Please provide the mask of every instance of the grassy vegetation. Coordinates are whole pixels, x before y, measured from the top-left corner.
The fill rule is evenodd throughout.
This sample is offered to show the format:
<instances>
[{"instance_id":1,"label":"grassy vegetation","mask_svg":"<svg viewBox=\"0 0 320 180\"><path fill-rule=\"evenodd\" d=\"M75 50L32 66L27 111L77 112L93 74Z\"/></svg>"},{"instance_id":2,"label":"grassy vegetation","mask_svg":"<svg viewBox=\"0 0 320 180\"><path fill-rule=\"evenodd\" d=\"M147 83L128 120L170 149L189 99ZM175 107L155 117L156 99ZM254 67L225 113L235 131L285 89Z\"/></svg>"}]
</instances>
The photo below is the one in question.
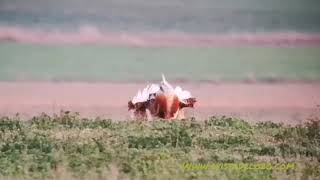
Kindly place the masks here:
<instances>
[{"instance_id":1,"label":"grassy vegetation","mask_svg":"<svg viewBox=\"0 0 320 180\"><path fill-rule=\"evenodd\" d=\"M195 1L175 0L149 1L151 0L137 0L133 2L129 0L110 0L106 1L96 0L89 1L85 0L57 0L53 2L48 0L38 1L40 0L1 0L0 13L0 24L17 25L31 27L43 27L51 30L58 28L74 29L82 25L88 24L114 31L157 31L179 31L191 33L213 33L246 32L279 32L287 31L310 32L319 32L320 28L319 20L320 18L320 12L318 8L320 4L318 0L310 0L306 1L298 0L270 0L266 1L256 0L201 0Z\"/></svg>"},{"instance_id":2,"label":"grassy vegetation","mask_svg":"<svg viewBox=\"0 0 320 180\"><path fill-rule=\"evenodd\" d=\"M259 80L271 80L276 79L297 80L309 80L320 79L320 53L319 48L313 47L282 48L272 47L156 47L152 48L134 47L125 47L98 45L32 45L9 43L0 43L0 52L1 56L0 65L0 80L37 80L41 81L50 80L106 81L129 82L137 80L159 80L159 76L162 72L166 74L170 80L191 80L195 81L206 80L245 80L249 78L255 78Z\"/></svg>"},{"instance_id":3,"label":"grassy vegetation","mask_svg":"<svg viewBox=\"0 0 320 180\"><path fill-rule=\"evenodd\" d=\"M99 118L93 119L81 118L77 113L62 112L58 115L50 116L43 114L28 121L22 121L18 116L10 118L6 117L0 118L0 178L15 179L39 179L50 178L61 179L80 178L103 179L107 178L114 179L259 179L274 179L278 178L285 179L320 179L320 121L316 118L304 124L294 126L267 122L251 124L239 119L223 117L212 117L204 121L197 121L193 119L181 121L168 121L158 120L151 122L125 121L119 122ZM284 163L294 163L294 167L290 169L266 169L262 170L252 169L245 170L233 169L223 169L189 168L185 165L193 163L202 165L216 163L246 163L250 164L265 163L270 163L274 165Z\"/></svg>"}]
</instances>

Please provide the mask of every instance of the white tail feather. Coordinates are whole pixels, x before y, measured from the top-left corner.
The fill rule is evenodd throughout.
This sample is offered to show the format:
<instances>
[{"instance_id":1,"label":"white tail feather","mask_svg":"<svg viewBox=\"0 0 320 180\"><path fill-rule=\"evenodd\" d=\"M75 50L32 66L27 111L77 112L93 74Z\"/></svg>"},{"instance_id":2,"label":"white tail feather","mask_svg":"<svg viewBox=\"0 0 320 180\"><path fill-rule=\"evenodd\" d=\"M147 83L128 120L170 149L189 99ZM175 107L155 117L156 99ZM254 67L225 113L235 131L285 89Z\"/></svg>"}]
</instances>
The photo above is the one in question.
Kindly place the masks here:
<instances>
[{"instance_id":1,"label":"white tail feather","mask_svg":"<svg viewBox=\"0 0 320 180\"><path fill-rule=\"evenodd\" d=\"M165 92L174 92L174 90L172 86L166 81L164 74L162 74L162 82L160 83L164 86L161 86Z\"/></svg>"}]
</instances>

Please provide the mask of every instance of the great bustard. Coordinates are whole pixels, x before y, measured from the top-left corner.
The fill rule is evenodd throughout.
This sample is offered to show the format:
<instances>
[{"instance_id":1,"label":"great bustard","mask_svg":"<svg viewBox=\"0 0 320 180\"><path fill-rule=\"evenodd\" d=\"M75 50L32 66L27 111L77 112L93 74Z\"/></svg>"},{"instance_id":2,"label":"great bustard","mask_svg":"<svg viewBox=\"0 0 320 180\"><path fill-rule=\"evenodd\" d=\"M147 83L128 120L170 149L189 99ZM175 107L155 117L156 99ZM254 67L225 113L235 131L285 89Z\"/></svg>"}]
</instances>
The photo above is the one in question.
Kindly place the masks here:
<instances>
[{"instance_id":1,"label":"great bustard","mask_svg":"<svg viewBox=\"0 0 320 180\"><path fill-rule=\"evenodd\" d=\"M185 118L184 115L183 108L189 107L193 108L196 102L196 98L192 97L191 92L184 90L178 86L174 88L166 80L165 76L162 74L162 80L160 84L151 84L146 87L141 91L139 90L137 94L128 103L128 108L133 111L133 117L137 119L153 119L153 117L157 118L170 119L181 119Z\"/></svg>"}]
</instances>

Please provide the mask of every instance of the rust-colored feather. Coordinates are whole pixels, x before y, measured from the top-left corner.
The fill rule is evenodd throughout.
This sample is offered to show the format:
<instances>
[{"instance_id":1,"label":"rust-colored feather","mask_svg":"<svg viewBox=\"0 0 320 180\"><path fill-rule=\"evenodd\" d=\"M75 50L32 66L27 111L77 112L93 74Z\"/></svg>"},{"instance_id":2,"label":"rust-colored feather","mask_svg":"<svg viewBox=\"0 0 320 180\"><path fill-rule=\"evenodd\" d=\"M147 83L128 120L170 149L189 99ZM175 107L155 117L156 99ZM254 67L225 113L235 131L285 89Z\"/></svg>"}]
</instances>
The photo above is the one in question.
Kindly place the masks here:
<instances>
[{"instance_id":1,"label":"rust-colored feather","mask_svg":"<svg viewBox=\"0 0 320 180\"><path fill-rule=\"evenodd\" d=\"M165 118L167 110L167 99L165 95L163 94L159 94L161 95L157 95L155 99L155 104L156 114L154 114L160 118Z\"/></svg>"},{"instance_id":2,"label":"rust-colored feather","mask_svg":"<svg viewBox=\"0 0 320 180\"><path fill-rule=\"evenodd\" d=\"M174 118L176 114L180 107L179 100L177 96L173 94L159 94L161 95L157 95L155 101L156 113L155 115L161 118L168 119Z\"/></svg>"}]
</instances>

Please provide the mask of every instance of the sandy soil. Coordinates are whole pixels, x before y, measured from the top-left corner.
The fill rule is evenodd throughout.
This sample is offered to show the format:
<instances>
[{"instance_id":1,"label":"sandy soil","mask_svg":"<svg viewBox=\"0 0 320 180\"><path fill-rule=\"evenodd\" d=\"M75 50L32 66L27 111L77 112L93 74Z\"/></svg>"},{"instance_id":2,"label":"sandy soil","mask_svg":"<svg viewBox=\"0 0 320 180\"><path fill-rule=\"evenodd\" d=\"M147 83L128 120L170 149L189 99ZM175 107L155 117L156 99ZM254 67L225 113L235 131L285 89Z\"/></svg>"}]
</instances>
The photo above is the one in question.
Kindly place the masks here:
<instances>
[{"instance_id":1,"label":"sandy soil","mask_svg":"<svg viewBox=\"0 0 320 180\"><path fill-rule=\"evenodd\" d=\"M190 109L186 111L187 116L193 116L201 118L205 118L212 115L221 115L234 116L244 118L250 121L262 121L269 120L277 122L282 122L297 123L305 120L311 116L320 115L320 83L307 83L297 82L295 83L254 83L250 84L246 83L222 83L218 84L206 83L179 83L180 86L191 91L198 100L195 109ZM0 115L7 115L11 116L18 112L23 118L29 118L42 112L50 114L57 113L62 109L80 112L84 116L98 116L114 118L121 120L129 119L130 114L127 110L127 102L137 91L145 86L145 84L87 83L55 83L47 82L43 83L29 82L0 82Z\"/></svg>"},{"instance_id":2,"label":"sandy soil","mask_svg":"<svg viewBox=\"0 0 320 180\"><path fill-rule=\"evenodd\" d=\"M320 33L302 33L288 32L266 33L244 33L234 34L214 35L216 34L208 35L196 35L180 33L114 33L101 31L98 28L89 26L80 28L79 31L72 32L50 31L46 31L39 29L29 29L13 27L8 27L0 26L0 41L8 41L25 43L48 44L100 44L123 45L146 46L198 46L233 45L245 45L264 46L268 45L277 46L281 45L282 46L320 46Z\"/></svg>"}]
</instances>

